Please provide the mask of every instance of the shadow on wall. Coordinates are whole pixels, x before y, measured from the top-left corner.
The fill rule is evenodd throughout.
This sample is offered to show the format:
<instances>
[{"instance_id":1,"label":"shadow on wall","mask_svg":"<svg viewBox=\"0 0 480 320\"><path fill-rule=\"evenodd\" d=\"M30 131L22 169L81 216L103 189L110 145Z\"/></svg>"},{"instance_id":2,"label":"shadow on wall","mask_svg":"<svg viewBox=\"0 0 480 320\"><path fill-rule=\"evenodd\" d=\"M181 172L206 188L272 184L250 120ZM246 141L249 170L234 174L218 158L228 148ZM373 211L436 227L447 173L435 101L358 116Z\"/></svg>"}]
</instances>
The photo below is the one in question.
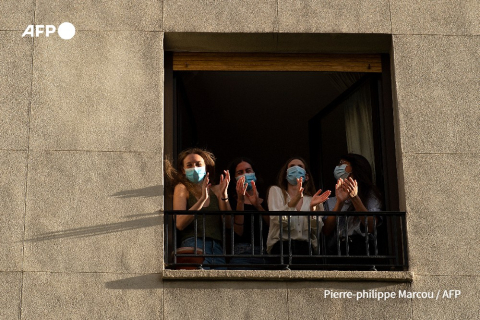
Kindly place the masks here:
<instances>
[{"instance_id":1,"label":"shadow on wall","mask_svg":"<svg viewBox=\"0 0 480 320\"><path fill-rule=\"evenodd\" d=\"M160 210L152 213L141 214L125 216L125 218L132 219L127 221L83 227L69 229L49 232L41 234L34 238L24 240L33 242L67 238L81 238L113 233L137 229L141 229L161 225L162 223L160 216Z\"/></svg>"},{"instance_id":2,"label":"shadow on wall","mask_svg":"<svg viewBox=\"0 0 480 320\"><path fill-rule=\"evenodd\" d=\"M152 186L140 189L127 190L118 192L112 195L113 197L120 198L132 198L137 197L146 198L159 196L163 196L164 194L164 186L162 185L158 185L156 186Z\"/></svg>"},{"instance_id":3,"label":"shadow on wall","mask_svg":"<svg viewBox=\"0 0 480 320\"><path fill-rule=\"evenodd\" d=\"M105 287L108 289L115 289L119 290L128 289L138 290L143 289L159 289L163 288L162 282L160 280L160 274L149 274L147 275L137 276L118 280L110 281L105 283Z\"/></svg>"},{"instance_id":4,"label":"shadow on wall","mask_svg":"<svg viewBox=\"0 0 480 320\"><path fill-rule=\"evenodd\" d=\"M119 232L137 229L141 229L161 225L162 221L160 218L160 211L156 211L152 213L137 214L125 216L126 221L82 227L63 230L48 232L26 240L32 242L68 238L79 238L88 237ZM163 185L157 185L144 188L121 191L110 196L120 198L146 198L160 196L164 195L164 189Z\"/></svg>"}]
</instances>

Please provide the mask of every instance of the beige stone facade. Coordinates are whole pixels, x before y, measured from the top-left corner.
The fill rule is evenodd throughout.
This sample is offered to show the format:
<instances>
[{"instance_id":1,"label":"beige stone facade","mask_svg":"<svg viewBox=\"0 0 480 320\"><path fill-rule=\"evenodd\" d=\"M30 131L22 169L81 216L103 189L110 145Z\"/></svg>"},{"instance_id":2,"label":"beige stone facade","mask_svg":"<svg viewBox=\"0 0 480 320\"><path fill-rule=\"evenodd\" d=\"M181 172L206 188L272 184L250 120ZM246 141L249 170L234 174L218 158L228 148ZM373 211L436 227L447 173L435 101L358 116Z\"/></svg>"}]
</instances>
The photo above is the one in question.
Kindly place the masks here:
<instances>
[{"instance_id":1,"label":"beige stone facade","mask_svg":"<svg viewBox=\"0 0 480 320\"><path fill-rule=\"evenodd\" d=\"M116 1L2 0L0 4L0 208L0 319L432 319L480 319L479 183L480 179L480 4L479 0L396 0L302 0L162 0ZM163 279L163 211L164 204L162 163L164 142L164 50L304 52L388 52L391 60L400 205L407 215L410 268L402 276L328 275L270 279L261 275L229 281L226 276L198 281ZM324 290L431 291L461 289L458 299L393 299L386 301L323 298ZM74 38L67 41L55 36L21 37L28 24L58 24L70 21L78 29ZM390 39L390 48L358 39L371 34ZM308 39L329 39L325 47Z\"/></svg>"}]
</instances>

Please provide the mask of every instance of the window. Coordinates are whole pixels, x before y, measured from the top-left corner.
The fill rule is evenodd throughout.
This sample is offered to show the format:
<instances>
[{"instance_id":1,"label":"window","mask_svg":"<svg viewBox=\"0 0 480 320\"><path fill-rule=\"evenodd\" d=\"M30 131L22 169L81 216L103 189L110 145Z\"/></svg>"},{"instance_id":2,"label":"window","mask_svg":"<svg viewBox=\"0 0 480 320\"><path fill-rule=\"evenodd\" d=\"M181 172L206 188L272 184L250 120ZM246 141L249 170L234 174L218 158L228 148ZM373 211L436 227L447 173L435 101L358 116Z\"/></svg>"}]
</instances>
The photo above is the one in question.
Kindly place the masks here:
<instances>
[{"instance_id":1,"label":"window","mask_svg":"<svg viewBox=\"0 0 480 320\"><path fill-rule=\"evenodd\" d=\"M260 194L265 196L267 187L274 184L277 173L283 162L293 154L302 155L311 163L312 172L317 188L334 190L335 181L332 173L340 155L348 152L367 153L375 172L376 183L384 196L385 211L398 211L398 197L395 162L395 150L388 55L279 54L189 53L166 53L165 114L165 153L174 159L180 150L195 146L206 148L217 156L217 169L223 169L235 156L247 156L254 159L263 179L263 183L259 185ZM382 241L381 250L391 252L398 239L403 243L404 222L391 218L379 231L379 237L389 241ZM400 256L406 257L405 247L400 247Z\"/></svg>"}]
</instances>

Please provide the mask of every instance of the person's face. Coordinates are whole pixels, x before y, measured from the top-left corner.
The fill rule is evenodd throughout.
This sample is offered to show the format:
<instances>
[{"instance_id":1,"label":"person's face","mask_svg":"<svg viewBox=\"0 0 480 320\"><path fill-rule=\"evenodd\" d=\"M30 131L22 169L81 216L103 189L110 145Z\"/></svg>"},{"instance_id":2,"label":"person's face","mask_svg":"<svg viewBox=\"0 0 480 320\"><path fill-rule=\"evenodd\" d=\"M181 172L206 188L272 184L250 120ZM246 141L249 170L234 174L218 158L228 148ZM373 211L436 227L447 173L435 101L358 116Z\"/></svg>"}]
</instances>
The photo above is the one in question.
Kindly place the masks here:
<instances>
[{"instance_id":1,"label":"person's face","mask_svg":"<svg viewBox=\"0 0 480 320\"><path fill-rule=\"evenodd\" d=\"M352 168L350 162L342 159L340 160L338 165L340 166L342 165L346 165L345 171L349 173L353 172L352 171Z\"/></svg>"},{"instance_id":2,"label":"person's face","mask_svg":"<svg viewBox=\"0 0 480 320\"><path fill-rule=\"evenodd\" d=\"M294 166L298 166L306 170L305 165L300 159L294 159L288 163L287 169L292 167ZM308 181L309 177L307 172L305 176L305 181Z\"/></svg>"},{"instance_id":3,"label":"person's face","mask_svg":"<svg viewBox=\"0 0 480 320\"><path fill-rule=\"evenodd\" d=\"M186 169L198 167L203 167L205 166L205 162L203 158L200 155L196 154L191 154L187 156L186 156L184 160L183 161L183 167L185 172L185 168Z\"/></svg>"},{"instance_id":4,"label":"person's face","mask_svg":"<svg viewBox=\"0 0 480 320\"><path fill-rule=\"evenodd\" d=\"M250 164L244 161L243 161L236 166L235 173L235 177L237 177L245 174L246 173L254 173L254 172Z\"/></svg>"}]
</instances>

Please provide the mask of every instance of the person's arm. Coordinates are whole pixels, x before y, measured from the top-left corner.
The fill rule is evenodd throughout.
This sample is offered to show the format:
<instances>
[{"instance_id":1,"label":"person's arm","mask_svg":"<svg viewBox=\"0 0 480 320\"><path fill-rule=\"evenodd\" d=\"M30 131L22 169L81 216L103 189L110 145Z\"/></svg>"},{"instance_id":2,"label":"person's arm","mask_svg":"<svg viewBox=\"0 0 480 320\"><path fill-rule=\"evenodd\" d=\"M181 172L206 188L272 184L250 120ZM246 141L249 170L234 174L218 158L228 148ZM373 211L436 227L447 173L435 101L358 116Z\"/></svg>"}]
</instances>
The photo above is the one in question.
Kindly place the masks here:
<instances>
[{"instance_id":1,"label":"person's arm","mask_svg":"<svg viewBox=\"0 0 480 320\"><path fill-rule=\"evenodd\" d=\"M362 201L358 195L358 185L357 181L351 178L345 179L345 188L349 195L352 201L355 211L360 212L379 211L379 208L367 208ZM374 220L376 220L375 222L378 223L378 218L374 218L370 216L364 217L366 216L359 216L359 219L364 226L367 225L368 227L368 232L373 232L374 227Z\"/></svg>"},{"instance_id":2,"label":"person's arm","mask_svg":"<svg viewBox=\"0 0 480 320\"><path fill-rule=\"evenodd\" d=\"M252 188L252 194L251 196L248 192L244 192L244 194L248 199L253 206L259 211L265 211L261 204L259 197L258 199L258 194L255 182L253 181L251 182Z\"/></svg>"},{"instance_id":3,"label":"person's arm","mask_svg":"<svg viewBox=\"0 0 480 320\"><path fill-rule=\"evenodd\" d=\"M239 211L244 211L245 194L247 187L245 183L245 179L246 178L242 177L237 181L236 187L237 197L236 210ZM236 215L234 219L234 232L239 235L243 235L244 227L243 228L244 220L244 216L242 215Z\"/></svg>"},{"instance_id":4,"label":"person's arm","mask_svg":"<svg viewBox=\"0 0 480 320\"><path fill-rule=\"evenodd\" d=\"M219 205L220 211L230 211L232 210L230 206L230 204L228 200L228 192L227 192L229 181L230 183L230 176L229 171L224 170L225 176L222 174L220 177L220 184L214 188L211 189L215 192L215 193L219 201Z\"/></svg>"},{"instance_id":5,"label":"person's arm","mask_svg":"<svg viewBox=\"0 0 480 320\"><path fill-rule=\"evenodd\" d=\"M295 194L288 203L288 207L293 208L296 210L295 208L298 203L303 197L303 193L304 189L302 185L303 181L302 178L297 178L297 183L295 191L296 191Z\"/></svg>"},{"instance_id":6,"label":"person's arm","mask_svg":"<svg viewBox=\"0 0 480 320\"><path fill-rule=\"evenodd\" d=\"M189 195L189 193L185 185L179 184L175 186L173 198L173 210L187 210L187 202ZM208 176L208 172L202 184L202 196L197 201L189 210L201 210L208 198L208 190L210 187ZM194 215L176 215L176 225L177 229L182 230L186 228L194 219Z\"/></svg>"},{"instance_id":7,"label":"person's arm","mask_svg":"<svg viewBox=\"0 0 480 320\"><path fill-rule=\"evenodd\" d=\"M318 192L313 195L310 204L310 211L323 211L323 203L328 200L329 195L330 197L331 192L332 191L328 190L321 194L322 190L321 188Z\"/></svg>"},{"instance_id":8,"label":"person's arm","mask_svg":"<svg viewBox=\"0 0 480 320\"><path fill-rule=\"evenodd\" d=\"M330 211L341 212L343 206L345 202L348 198L349 196L343 186L344 181L341 177L340 180L339 178L335 187L335 194L336 202L334 208ZM323 221L324 223L323 230L325 234L326 235L330 235L336 226L336 216L327 216L327 218Z\"/></svg>"},{"instance_id":9,"label":"person's arm","mask_svg":"<svg viewBox=\"0 0 480 320\"><path fill-rule=\"evenodd\" d=\"M295 206L291 207L290 208L289 203L285 203L284 196L281 189L277 186L272 186L269 191L268 199L268 203L269 211L297 211ZM280 225L286 226L288 222L288 216L284 216L274 215L270 215L270 228L272 222L279 223L279 219L283 220Z\"/></svg>"}]
</instances>

